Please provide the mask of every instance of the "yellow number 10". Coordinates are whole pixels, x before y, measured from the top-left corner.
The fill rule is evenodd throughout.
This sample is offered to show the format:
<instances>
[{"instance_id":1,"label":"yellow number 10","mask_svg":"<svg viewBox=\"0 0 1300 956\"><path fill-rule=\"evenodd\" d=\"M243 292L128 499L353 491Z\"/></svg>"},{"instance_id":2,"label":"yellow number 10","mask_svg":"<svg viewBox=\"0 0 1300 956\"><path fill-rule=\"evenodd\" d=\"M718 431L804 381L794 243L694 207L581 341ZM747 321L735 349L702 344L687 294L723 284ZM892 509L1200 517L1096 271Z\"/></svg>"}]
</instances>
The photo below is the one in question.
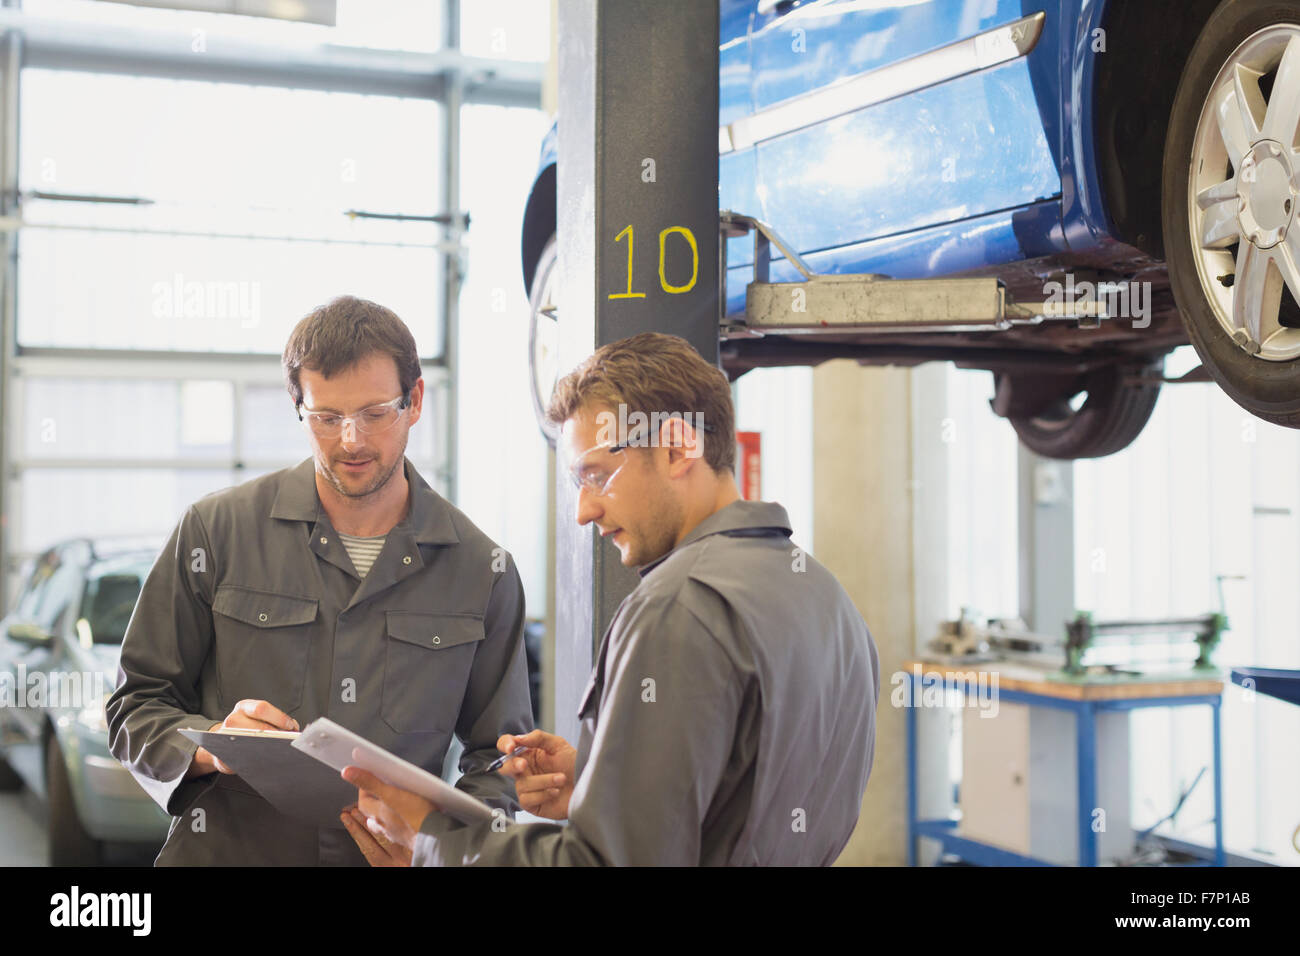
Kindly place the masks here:
<instances>
[{"instance_id":1,"label":"yellow number 10","mask_svg":"<svg viewBox=\"0 0 1300 956\"><path fill-rule=\"evenodd\" d=\"M668 293L677 294L688 292L694 287L698 278L699 256L697 244L692 232L687 227L673 226L662 230L659 234L659 277L663 290ZM692 275L685 285L673 286L668 283L665 274L665 245L667 236L672 233L678 233L684 236L690 246L693 257Z\"/></svg>"},{"instance_id":2,"label":"yellow number 10","mask_svg":"<svg viewBox=\"0 0 1300 956\"><path fill-rule=\"evenodd\" d=\"M671 226L659 232L659 276L661 287L666 293L681 294L690 291L697 284L699 267L699 254L696 239L689 228L678 226ZM693 261L691 278L683 285L670 285L665 274L665 249L667 237L673 233L679 233L685 238L691 248ZM629 225L614 238L616 243L626 235L628 239L627 268L628 276L626 292L609 294L608 299L644 298L646 293L636 293L632 291L633 277L633 257L634 235L633 225Z\"/></svg>"},{"instance_id":3,"label":"yellow number 10","mask_svg":"<svg viewBox=\"0 0 1300 956\"><path fill-rule=\"evenodd\" d=\"M608 299L644 298L646 293L632 293L633 252L634 236L633 227L629 225L615 237L616 244L625 234L628 238L628 251L627 256L628 272L627 293L609 294Z\"/></svg>"}]
</instances>

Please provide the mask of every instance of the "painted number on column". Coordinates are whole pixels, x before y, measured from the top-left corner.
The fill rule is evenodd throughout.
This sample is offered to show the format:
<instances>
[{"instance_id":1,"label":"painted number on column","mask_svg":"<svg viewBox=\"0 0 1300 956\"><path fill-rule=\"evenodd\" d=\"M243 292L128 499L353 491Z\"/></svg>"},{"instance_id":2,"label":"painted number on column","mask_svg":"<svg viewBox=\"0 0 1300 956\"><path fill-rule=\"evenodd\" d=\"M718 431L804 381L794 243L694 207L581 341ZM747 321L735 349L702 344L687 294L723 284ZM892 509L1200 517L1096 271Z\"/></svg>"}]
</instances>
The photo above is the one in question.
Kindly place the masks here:
<instances>
[{"instance_id":1,"label":"painted number on column","mask_svg":"<svg viewBox=\"0 0 1300 956\"><path fill-rule=\"evenodd\" d=\"M690 291L697 283L699 271L699 254L696 240L690 228L679 226L670 226L659 233L659 252L658 273L661 287L664 292L671 294L682 294ZM690 247L692 254L692 270L688 281L680 285L670 284L665 272L667 238L673 233L680 234ZM627 286L625 292L608 294L608 299L645 298L646 292L633 292L634 254L634 228L630 224L616 236L614 241L618 243L626 236L628 245L627 250Z\"/></svg>"},{"instance_id":2,"label":"painted number on column","mask_svg":"<svg viewBox=\"0 0 1300 956\"><path fill-rule=\"evenodd\" d=\"M666 293L679 294L690 291L695 285L698 279L699 257L698 249L695 238L689 228L678 226L673 226L662 230L659 234L659 275L661 286ZM670 285L665 275L665 249L667 236L673 233L681 234L689 244L693 258L692 272L689 281L683 285L678 286Z\"/></svg>"},{"instance_id":3,"label":"painted number on column","mask_svg":"<svg viewBox=\"0 0 1300 956\"><path fill-rule=\"evenodd\" d=\"M626 234L628 240L627 259L628 267L627 292L610 294L608 299L639 298L644 298L646 293L636 293L632 292L633 276L634 231L631 224L615 237L615 243L619 242Z\"/></svg>"}]
</instances>

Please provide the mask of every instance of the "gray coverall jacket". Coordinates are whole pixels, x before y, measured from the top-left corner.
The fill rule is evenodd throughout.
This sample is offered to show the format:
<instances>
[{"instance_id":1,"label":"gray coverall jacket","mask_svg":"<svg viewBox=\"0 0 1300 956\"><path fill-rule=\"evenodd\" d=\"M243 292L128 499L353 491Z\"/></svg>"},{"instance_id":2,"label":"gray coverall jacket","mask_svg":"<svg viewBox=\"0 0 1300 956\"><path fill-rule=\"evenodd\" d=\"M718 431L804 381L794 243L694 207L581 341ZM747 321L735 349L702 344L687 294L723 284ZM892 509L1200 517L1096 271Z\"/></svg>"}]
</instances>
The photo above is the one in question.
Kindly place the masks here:
<instances>
[{"instance_id":1,"label":"gray coverall jacket","mask_svg":"<svg viewBox=\"0 0 1300 956\"><path fill-rule=\"evenodd\" d=\"M642 581L621 605L603 639L579 714L581 726L568 825L528 823L462 825L441 813L429 813L416 839L412 865L510 864L823 865L832 863L848 841L858 817L873 758L879 679L878 651L859 612L830 572L791 543L788 516L778 504L738 501L714 513L689 532L668 555L640 569Z\"/></svg>"},{"instance_id":2,"label":"gray coverall jacket","mask_svg":"<svg viewBox=\"0 0 1300 956\"><path fill-rule=\"evenodd\" d=\"M523 638L524 594L514 562L459 511L434 492L409 462L403 460L411 496L408 516L391 530L368 576L361 580L319 501L313 459L205 497L189 507L148 576L123 641L117 688L106 706L111 751L174 819L158 865L366 865L347 830L305 826L277 812L236 775L214 774L183 780L197 746L175 731L222 722L240 699L265 699L305 725L322 715L438 775L453 733L465 743L460 788L510 812L517 809L512 780L479 771L494 758L499 734L527 732L532 723Z\"/></svg>"}]
</instances>

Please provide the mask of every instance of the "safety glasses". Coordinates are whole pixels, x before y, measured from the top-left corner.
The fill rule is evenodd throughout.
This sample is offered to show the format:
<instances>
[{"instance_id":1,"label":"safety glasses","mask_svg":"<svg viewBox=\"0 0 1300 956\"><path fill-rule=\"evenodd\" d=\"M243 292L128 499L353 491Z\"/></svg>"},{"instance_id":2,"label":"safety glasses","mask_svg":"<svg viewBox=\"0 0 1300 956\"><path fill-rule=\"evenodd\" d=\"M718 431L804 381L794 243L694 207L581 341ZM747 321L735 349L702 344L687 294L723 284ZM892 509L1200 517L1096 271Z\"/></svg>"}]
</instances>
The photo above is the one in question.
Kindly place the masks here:
<instances>
[{"instance_id":1,"label":"safety glasses","mask_svg":"<svg viewBox=\"0 0 1300 956\"><path fill-rule=\"evenodd\" d=\"M299 418L317 437L329 439L335 438L342 434L347 423L356 431L367 434L379 433L391 428L409 405L408 395L403 395L387 402L371 406L346 416L331 412L307 411L305 415L301 404L297 407Z\"/></svg>"}]
</instances>

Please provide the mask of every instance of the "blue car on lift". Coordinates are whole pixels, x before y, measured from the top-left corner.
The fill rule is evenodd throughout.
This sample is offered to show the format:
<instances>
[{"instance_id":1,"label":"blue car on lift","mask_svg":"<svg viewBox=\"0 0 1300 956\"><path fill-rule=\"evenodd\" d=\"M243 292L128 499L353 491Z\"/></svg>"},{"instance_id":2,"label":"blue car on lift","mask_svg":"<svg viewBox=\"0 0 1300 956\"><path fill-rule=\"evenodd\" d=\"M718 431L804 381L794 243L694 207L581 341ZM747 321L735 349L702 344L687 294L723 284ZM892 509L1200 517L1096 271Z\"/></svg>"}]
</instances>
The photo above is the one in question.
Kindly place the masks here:
<instances>
[{"instance_id":1,"label":"blue car on lift","mask_svg":"<svg viewBox=\"0 0 1300 956\"><path fill-rule=\"evenodd\" d=\"M1044 321L994 330L908 328L790 336L721 336L722 365L733 378L757 366L806 365L845 356L866 364L913 365L938 359L993 372L995 412L1008 419L1025 445L1041 455L1065 459L1106 456L1129 445L1149 419L1161 388L1165 354L1191 341L1203 364L1183 380L1213 380L1242 407L1264 420L1300 428L1300 226L1291 233L1300 199L1300 1L1262 0L720 0L719 207L765 221L818 273L875 273L899 279L993 276L1019 304L1105 300L1107 321ZM554 384L555 321L550 292L555 258L555 127L546 138L522 225L522 261L533 312L530 347L535 405L540 410ZM743 322L746 286L754 276L752 243L732 237L726 245L726 314ZM772 263L773 281L799 278L787 260Z\"/></svg>"}]
</instances>

